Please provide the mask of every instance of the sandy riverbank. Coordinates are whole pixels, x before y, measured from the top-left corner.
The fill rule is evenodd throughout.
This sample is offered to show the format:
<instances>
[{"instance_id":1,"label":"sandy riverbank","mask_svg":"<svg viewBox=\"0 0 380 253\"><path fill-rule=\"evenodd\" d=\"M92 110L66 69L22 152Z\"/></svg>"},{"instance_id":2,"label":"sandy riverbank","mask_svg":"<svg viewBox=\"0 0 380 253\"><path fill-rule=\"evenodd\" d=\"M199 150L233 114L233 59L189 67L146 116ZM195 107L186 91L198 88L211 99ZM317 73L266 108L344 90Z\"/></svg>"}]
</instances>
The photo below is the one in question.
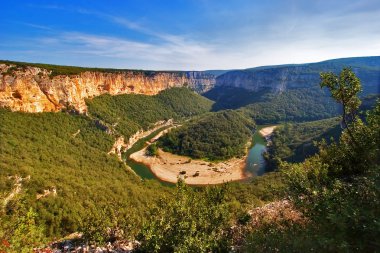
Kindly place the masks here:
<instances>
[{"instance_id":1,"label":"sandy riverbank","mask_svg":"<svg viewBox=\"0 0 380 253\"><path fill-rule=\"evenodd\" d=\"M246 170L246 162L247 156L240 158L233 158L229 160L221 162L207 162L202 160L192 159L188 157L176 155L159 149L158 151L158 155L154 157L145 155L147 147L130 155L130 159L143 164L150 168L153 174L162 181L176 183L179 177L185 180L186 183L192 185L205 185L220 184L226 182L244 180L254 175ZM269 137L277 126L270 126L261 129L259 133L265 137ZM148 142L148 145L156 141L161 136L172 128L172 127L159 133Z\"/></svg>"},{"instance_id":2,"label":"sandy riverbank","mask_svg":"<svg viewBox=\"0 0 380 253\"><path fill-rule=\"evenodd\" d=\"M176 183L179 177L185 180L186 183L192 185L198 185L219 184L232 181L242 180L252 176L249 172L245 172L246 161L246 157L240 158L233 158L226 161L213 163L194 159L165 152L159 149L157 157L145 156L146 148L141 150L132 154L130 158L136 161L144 164L150 168L153 174L161 180L168 182Z\"/></svg>"},{"instance_id":3,"label":"sandy riverbank","mask_svg":"<svg viewBox=\"0 0 380 253\"><path fill-rule=\"evenodd\" d=\"M269 126L267 127L262 128L259 132L260 132L260 133L263 137L267 137L271 135L277 126Z\"/></svg>"}]
</instances>

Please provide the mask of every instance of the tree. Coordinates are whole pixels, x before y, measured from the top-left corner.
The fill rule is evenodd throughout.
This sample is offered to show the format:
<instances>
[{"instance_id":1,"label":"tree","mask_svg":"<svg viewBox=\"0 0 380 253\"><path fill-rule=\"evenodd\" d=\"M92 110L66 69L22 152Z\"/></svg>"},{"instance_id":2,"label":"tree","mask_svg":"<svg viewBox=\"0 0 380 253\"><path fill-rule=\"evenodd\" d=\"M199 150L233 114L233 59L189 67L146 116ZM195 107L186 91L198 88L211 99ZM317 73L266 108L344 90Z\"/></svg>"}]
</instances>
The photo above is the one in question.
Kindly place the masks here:
<instances>
[{"instance_id":1,"label":"tree","mask_svg":"<svg viewBox=\"0 0 380 253\"><path fill-rule=\"evenodd\" d=\"M0 245L0 252L19 253L23 253L32 252L33 249L43 245L45 240L44 231L44 226L37 222L38 218L37 214L31 207L26 213L25 207L22 205L21 210L17 210L17 214L15 218L9 221L8 220L8 224L1 224L3 229L6 230L2 233L0 233L0 238L2 241ZM6 218L5 215L1 218Z\"/></svg>"},{"instance_id":2,"label":"tree","mask_svg":"<svg viewBox=\"0 0 380 253\"><path fill-rule=\"evenodd\" d=\"M186 186L183 181L178 181L177 188L175 194L170 198L166 198L159 202L159 205L151 210L150 220L147 221L141 233L138 238L141 244L137 252L202 252L226 252L228 245L228 234L224 232L229 228L229 224L230 214L227 207L226 198L226 194L227 186L221 187L211 187L204 189L194 189Z\"/></svg>"},{"instance_id":3,"label":"tree","mask_svg":"<svg viewBox=\"0 0 380 253\"><path fill-rule=\"evenodd\" d=\"M158 154L158 148L156 143L152 143L154 144L149 145L146 150L146 155L151 156L157 156Z\"/></svg>"},{"instance_id":4,"label":"tree","mask_svg":"<svg viewBox=\"0 0 380 253\"><path fill-rule=\"evenodd\" d=\"M356 120L356 115L359 108L361 102L357 94L362 90L360 81L352 70L353 69L345 67L340 73L339 77L335 74L331 72L325 72L320 74L321 80L320 84L321 88L326 87L330 90L332 96L338 103L342 104L343 108L343 113L342 118L343 128L346 128L349 135L353 143L357 146L359 145L354 137L349 123L351 123Z\"/></svg>"}]
</instances>

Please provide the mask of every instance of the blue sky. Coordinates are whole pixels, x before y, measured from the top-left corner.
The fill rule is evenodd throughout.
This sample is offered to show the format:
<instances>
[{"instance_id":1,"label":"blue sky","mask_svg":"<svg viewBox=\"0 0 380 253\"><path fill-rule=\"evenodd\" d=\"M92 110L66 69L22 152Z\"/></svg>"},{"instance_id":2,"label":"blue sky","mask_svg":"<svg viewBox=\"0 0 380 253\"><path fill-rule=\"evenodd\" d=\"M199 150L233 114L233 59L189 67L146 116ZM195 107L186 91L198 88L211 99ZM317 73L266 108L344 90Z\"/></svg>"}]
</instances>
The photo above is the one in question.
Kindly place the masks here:
<instances>
[{"instance_id":1,"label":"blue sky","mask_svg":"<svg viewBox=\"0 0 380 253\"><path fill-rule=\"evenodd\" d=\"M245 0L186 0L122 0L30 1L3 1L0 19L0 59L95 67L126 68L162 70L192 70L245 68L266 65L312 62L335 58L361 56L380 55L380 0L267 0L263 1Z\"/></svg>"}]
</instances>

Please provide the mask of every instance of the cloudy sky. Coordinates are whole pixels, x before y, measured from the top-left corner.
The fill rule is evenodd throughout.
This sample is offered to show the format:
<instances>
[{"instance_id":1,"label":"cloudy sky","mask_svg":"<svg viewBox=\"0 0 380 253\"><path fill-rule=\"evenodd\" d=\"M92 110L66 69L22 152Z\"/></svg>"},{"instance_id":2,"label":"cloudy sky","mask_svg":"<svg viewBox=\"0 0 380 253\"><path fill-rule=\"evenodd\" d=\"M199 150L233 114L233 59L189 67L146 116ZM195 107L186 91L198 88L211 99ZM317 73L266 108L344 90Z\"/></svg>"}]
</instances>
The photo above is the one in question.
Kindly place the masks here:
<instances>
[{"instance_id":1,"label":"cloudy sky","mask_svg":"<svg viewBox=\"0 0 380 253\"><path fill-rule=\"evenodd\" d=\"M380 55L380 0L268 0L262 1L244 0L119 0L31 1L2 1L2 11L0 17L0 59L81 66L162 70L192 70L245 68L266 65L312 62L335 58Z\"/></svg>"}]
</instances>

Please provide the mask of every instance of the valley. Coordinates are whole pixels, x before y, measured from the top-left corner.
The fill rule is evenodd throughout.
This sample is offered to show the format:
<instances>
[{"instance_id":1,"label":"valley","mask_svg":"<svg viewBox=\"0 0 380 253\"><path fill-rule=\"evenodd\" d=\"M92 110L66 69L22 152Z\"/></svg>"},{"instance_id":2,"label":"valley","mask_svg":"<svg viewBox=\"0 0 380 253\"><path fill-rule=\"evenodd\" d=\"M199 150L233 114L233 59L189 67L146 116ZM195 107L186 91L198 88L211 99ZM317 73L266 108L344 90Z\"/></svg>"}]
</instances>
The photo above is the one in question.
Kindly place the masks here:
<instances>
[{"instance_id":1,"label":"valley","mask_svg":"<svg viewBox=\"0 0 380 253\"><path fill-rule=\"evenodd\" d=\"M156 178L161 181L168 183L176 183L179 178L190 185L210 185L224 183L234 181L245 181L254 175L261 175L265 173L266 163L262 155L266 150L266 140L273 132L276 126L271 126L267 127L259 126L252 138L252 143L248 141L246 154L241 158L234 158L224 161L218 162L210 162L206 160L195 160L185 156L174 155L159 149L156 156L147 155L147 148L158 140L161 136L177 126L159 128L157 131L148 131L148 135L143 133L143 137L135 142L136 144L126 151L125 155L126 163L140 176L145 179L151 179Z\"/></svg>"},{"instance_id":2,"label":"valley","mask_svg":"<svg viewBox=\"0 0 380 253\"><path fill-rule=\"evenodd\" d=\"M347 177L365 181L371 174L373 182L379 179L375 174L378 163L378 106L375 84L378 57L368 57L369 66L365 65L366 59L351 59L357 73L364 75L362 99L365 103L353 129L358 147L352 149L349 135L340 125L341 104L332 98L329 89L319 87L314 75L327 68L336 71L347 59L302 66L265 67L254 69L227 71L217 76L211 73L186 71L179 72L95 69L1 61L0 111L0 194L4 200L2 227L8 232L32 212L36 225L41 226L41 238L61 238L72 233L79 233L94 244L103 245L117 235L108 233L111 228L124 233L123 240L139 240L143 247L149 247L151 233L159 236L163 218L169 223L178 218L172 229L186 220L201 229L204 237L217 230L223 241L232 227L250 231L247 235L228 239L229 246L250 247L261 240L269 245L275 241L266 241L284 232L275 223L266 224L275 227L273 234L268 234L266 226L251 228L252 222L267 218L256 213L286 202L286 208L306 210L307 222L300 227L283 226L289 235L302 239L303 230L310 234L313 227L304 228L309 222L320 225L322 239L329 225L309 204L327 200L327 213L335 203L325 198L314 200L314 192L330 191L333 196L337 189L334 182L340 181L347 201L357 202L356 195L352 198ZM364 207L373 210L373 203L364 202L374 196L364 196L361 200ZM311 202L294 201L300 194L308 197ZM355 206L358 212L369 216L368 225L373 214ZM364 157L369 170L360 166L359 157ZM213 221L212 226L198 223L204 219ZM16 242L18 237L8 237L0 231L0 235ZM288 77L278 84L279 79L285 72ZM17 178L29 178L19 185ZM201 241L215 241L216 236ZM194 238L193 234L180 237Z\"/></svg>"},{"instance_id":3,"label":"valley","mask_svg":"<svg viewBox=\"0 0 380 253\"><path fill-rule=\"evenodd\" d=\"M135 141L135 145L125 151L126 162L138 175L145 179L151 179L156 178L161 181L168 183L175 183L180 179L190 185L210 185L224 183L234 181L245 181L254 175L262 175L265 171L266 164L262 153L266 151L266 143L265 138L269 137L275 128L274 126L265 127L259 126L252 139L254 143L248 142L247 145L247 154L240 158L234 158L220 162L210 162L206 160L195 160L185 156L174 155L159 149L156 156L147 155L147 148L158 140L161 136L177 126L159 128L157 131L147 131L147 134L142 134L141 139Z\"/></svg>"},{"instance_id":4,"label":"valley","mask_svg":"<svg viewBox=\"0 0 380 253\"><path fill-rule=\"evenodd\" d=\"M131 155L131 159L132 159L147 166L158 179L166 182L177 183L178 179L182 179L186 184L193 185L211 185L243 180L248 178L251 176L245 172L245 167L246 161L245 157L241 158L234 158L221 162L210 163L202 160L192 159L188 157L175 155L168 152L164 152L159 148L157 156L146 156L146 148L145 148Z\"/></svg>"},{"instance_id":5,"label":"valley","mask_svg":"<svg viewBox=\"0 0 380 253\"><path fill-rule=\"evenodd\" d=\"M0 71L0 253L368 253L380 253L380 1L241 0L237 1L189 0L154 1L148 0L108 1L96 0L23 1L3 1L1 12Z\"/></svg>"}]
</instances>

